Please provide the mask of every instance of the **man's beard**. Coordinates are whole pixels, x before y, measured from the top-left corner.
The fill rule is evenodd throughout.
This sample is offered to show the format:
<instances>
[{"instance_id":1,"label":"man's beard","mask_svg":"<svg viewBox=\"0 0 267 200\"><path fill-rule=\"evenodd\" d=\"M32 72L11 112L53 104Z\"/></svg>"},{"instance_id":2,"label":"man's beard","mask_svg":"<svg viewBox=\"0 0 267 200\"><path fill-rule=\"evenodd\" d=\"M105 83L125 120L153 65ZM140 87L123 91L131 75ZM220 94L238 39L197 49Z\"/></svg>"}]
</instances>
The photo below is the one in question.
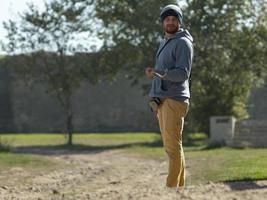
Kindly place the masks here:
<instances>
[{"instance_id":1,"label":"man's beard","mask_svg":"<svg viewBox=\"0 0 267 200\"><path fill-rule=\"evenodd\" d=\"M178 32L178 26L168 26L164 28L165 32L169 34L176 34L174 33Z\"/></svg>"}]
</instances>

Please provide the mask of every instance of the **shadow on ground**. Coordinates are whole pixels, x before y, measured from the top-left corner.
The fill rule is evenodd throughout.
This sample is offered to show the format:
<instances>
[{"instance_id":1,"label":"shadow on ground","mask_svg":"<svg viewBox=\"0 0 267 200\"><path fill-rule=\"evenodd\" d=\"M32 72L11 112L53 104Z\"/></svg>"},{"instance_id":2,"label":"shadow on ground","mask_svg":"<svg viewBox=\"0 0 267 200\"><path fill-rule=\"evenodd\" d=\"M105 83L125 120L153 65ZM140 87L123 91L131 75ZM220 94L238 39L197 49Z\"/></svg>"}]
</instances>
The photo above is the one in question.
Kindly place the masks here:
<instances>
[{"instance_id":1,"label":"shadow on ground","mask_svg":"<svg viewBox=\"0 0 267 200\"><path fill-rule=\"evenodd\" d=\"M245 190L262 189L267 189L267 185L261 185L256 182L254 182L256 181L248 178L244 178L246 179L241 180L225 182L225 184L229 186L232 190L241 191ZM259 181L258 178L257 181Z\"/></svg>"},{"instance_id":2,"label":"shadow on ground","mask_svg":"<svg viewBox=\"0 0 267 200\"><path fill-rule=\"evenodd\" d=\"M144 142L128 143L108 145L95 145L97 146L89 145L78 144L68 145L50 145L22 146L14 147L11 151L15 153L19 153L47 155L57 155L74 154L78 154L76 153L83 154L89 154L93 153L94 154L109 150L117 150L134 147L134 146L149 147L161 147L162 145L162 141L160 140L156 140L152 142Z\"/></svg>"},{"instance_id":3,"label":"shadow on ground","mask_svg":"<svg viewBox=\"0 0 267 200\"><path fill-rule=\"evenodd\" d=\"M75 154L79 153L80 154L91 154L100 153L104 151L113 150L117 150L129 148L137 146L144 147L163 147L162 141L161 138L159 139L155 139L154 141L150 142L134 142L118 144L102 145L94 145L78 144L68 145L64 144L56 145L41 145L23 146L19 146L12 148L11 149L12 152L16 153L20 153L46 155L56 155ZM205 149L205 146L202 145L206 143L206 140L200 139L190 139L186 138L183 143L185 147L192 147L194 148L189 151ZM202 147L200 148L196 148L196 149L193 147Z\"/></svg>"}]
</instances>

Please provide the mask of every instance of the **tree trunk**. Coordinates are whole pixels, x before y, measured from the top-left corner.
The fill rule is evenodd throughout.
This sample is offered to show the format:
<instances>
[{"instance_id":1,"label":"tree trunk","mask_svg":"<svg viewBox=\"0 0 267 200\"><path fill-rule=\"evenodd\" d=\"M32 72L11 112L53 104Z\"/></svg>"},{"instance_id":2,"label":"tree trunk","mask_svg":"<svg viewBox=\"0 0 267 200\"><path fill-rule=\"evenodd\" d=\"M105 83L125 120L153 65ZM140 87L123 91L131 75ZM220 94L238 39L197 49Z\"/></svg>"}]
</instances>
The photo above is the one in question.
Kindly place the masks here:
<instances>
[{"instance_id":1,"label":"tree trunk","mask_svg":"<svg viewBox=\"0 0 267 200\"><path fill-rule=\"evenodd\" d=\"M73 137L72 138L73 134L73 122L72 124L73 114L71 100L70 96L69 99L66 103L66 127L68 136L68 140L67 144L70 145L74 144L73 143L72 139Z\"/></svg>"}]
</instances>

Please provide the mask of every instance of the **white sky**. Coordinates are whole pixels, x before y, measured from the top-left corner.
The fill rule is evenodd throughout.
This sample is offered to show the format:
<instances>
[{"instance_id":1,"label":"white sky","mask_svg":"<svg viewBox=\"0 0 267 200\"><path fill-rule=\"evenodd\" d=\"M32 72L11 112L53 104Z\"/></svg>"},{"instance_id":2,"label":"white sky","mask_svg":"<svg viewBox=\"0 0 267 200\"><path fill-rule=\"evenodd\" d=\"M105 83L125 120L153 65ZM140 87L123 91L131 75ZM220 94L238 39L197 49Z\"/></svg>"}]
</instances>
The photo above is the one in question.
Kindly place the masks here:
<instances>
[{"instance_id":1,"label":"white sky","mask_svg":"<svg viewBox=\"0 0 267 200\"><path fill-rule=\"evenodd\" d=\"M18 12L23 12L27 7L27 2L31 2L35 4L39 9L42 9L44 6L44 1L50 1L48 0L2 0L0 4L0 40L3 40L6 33L2 25L3 22L8 20L9 19L16 19ZM176 1L181 3L179 4L183 4L183 0L178 0Z\"/></svg>"},{"instance_id":2,"label":"white sky","mask_svg":"<svg viewBox=\"0 0 267 200\"><path fill-rule=\"evenodd\" d=\"M27 7L27 2L32 2L40 9L42 9L44 6L44 0L2 0L0 4L0 40L3 40L6 33L3 27L3 22L8 20L9 19L16 19L16 17L18 14L18 12L23 12Z\"/></svg>"},{"instance_id":3,"label":"white sky","mask_svg":"<svg viewBox=\"0 0 267 200\"><path fill-rule=\"evenodd\" d=\"M5 28L4 30L3 23L4 21L8 21L10 19L14 20L18 19L18 14L23 12L23 11L27 10L27 3L31 2L35 5L36 5L39 10L40 8L40 10L44 8L44 2L48 2L51 0L2 0L0 3L0 40L4 42L6 34L7 34ZM102 41L94 37L86 39L88 42L96 46L96 48L98 48L102 45ZM0 51L0 55L5 53Z\"/></svg>"},{"instance_id":4,"label":"white sky","mask_svg":"<svg viewBox=\"0 0 267 200\"><path fill-rule=\"evenodd\" d=\"M3 27L3 22L8 20L10 19L14 20L18 17L18 13L20 13L26 10L27 8L27 3L31 2L35 5L40 9L42 9L44 6L44 2L47 1L49 2L51 0L2 0L0 4L0 40L3 41L5 40L6 31L5 30ZM98 47L101 46L102 41L101 43L98 39L94 38L93 41ZM183 0L177 0L179 3L183 2ZM0 52L0 54L2 53L4 52Z\"/></svg>"}]
</instances>

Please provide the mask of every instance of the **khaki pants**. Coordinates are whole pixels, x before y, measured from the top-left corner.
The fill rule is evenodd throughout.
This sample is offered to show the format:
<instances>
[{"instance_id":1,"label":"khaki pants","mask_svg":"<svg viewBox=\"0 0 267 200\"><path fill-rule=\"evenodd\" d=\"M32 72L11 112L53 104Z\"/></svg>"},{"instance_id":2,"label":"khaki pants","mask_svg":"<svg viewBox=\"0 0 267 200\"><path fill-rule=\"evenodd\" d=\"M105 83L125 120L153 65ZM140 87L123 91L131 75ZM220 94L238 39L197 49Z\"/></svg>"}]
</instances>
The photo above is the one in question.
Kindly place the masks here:
<instances>
[{"instance_id":1,"label":"khaki pants","mask_svg":"<svg viewBox=\"0 0 267 200\"><path fill-rule=\"evenodd\" d=\"M168 175L166 183L166 187L180 187L184 186L185 182L185 161L183 149L182 144L182 134L184 122L184 117L186 116L188 109L188 103L181 102L171 99L165 99L160 106L157 114L164 147L169 159L169 166Z\"/></svg>"}]
</instances>

